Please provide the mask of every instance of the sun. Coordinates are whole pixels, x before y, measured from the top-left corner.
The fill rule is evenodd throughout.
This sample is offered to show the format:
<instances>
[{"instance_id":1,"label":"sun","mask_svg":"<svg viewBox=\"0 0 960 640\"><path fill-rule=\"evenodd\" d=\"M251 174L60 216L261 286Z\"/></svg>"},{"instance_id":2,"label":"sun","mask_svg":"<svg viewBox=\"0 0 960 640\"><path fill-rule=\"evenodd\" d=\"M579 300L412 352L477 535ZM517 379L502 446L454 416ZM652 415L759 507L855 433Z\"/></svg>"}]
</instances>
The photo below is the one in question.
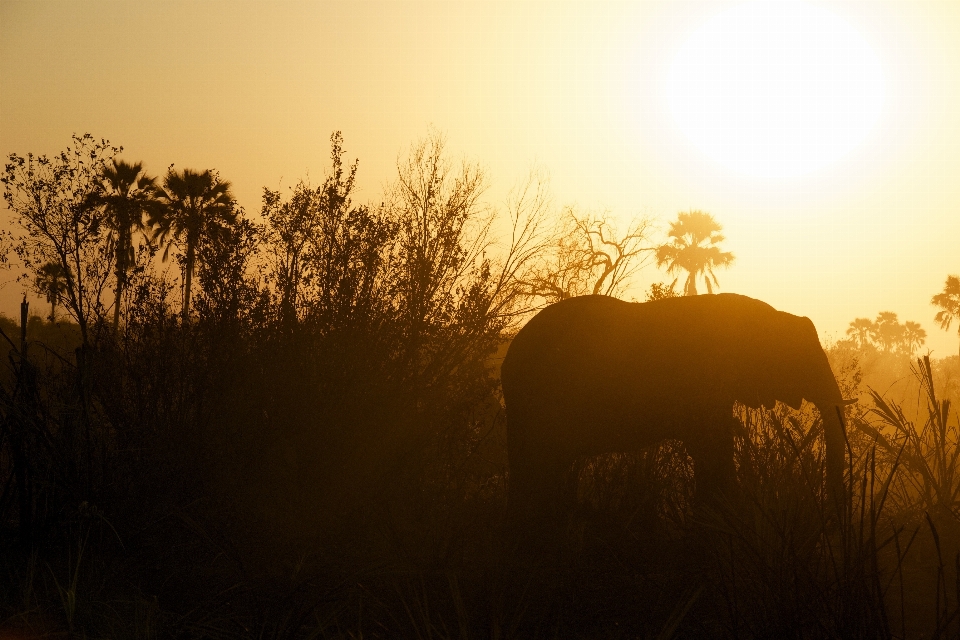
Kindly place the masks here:
<instances>
[{"instance_id":1,"label":"sun","mask_svg":"<svg viewBox=\"0 0 960 640\"><path fill-rule=\"evenodd\" d=\"M668 111L683 134L703 155L737 173L766 178L792 178L815 172L845 156L865 140L879 122L884 100L883 75L880 60L870 45L851 24L827 10L795 0L762 0L738 5L715 16L696 28L676 51L666 73L665 94Z\"/></svg>"}]
</instances>

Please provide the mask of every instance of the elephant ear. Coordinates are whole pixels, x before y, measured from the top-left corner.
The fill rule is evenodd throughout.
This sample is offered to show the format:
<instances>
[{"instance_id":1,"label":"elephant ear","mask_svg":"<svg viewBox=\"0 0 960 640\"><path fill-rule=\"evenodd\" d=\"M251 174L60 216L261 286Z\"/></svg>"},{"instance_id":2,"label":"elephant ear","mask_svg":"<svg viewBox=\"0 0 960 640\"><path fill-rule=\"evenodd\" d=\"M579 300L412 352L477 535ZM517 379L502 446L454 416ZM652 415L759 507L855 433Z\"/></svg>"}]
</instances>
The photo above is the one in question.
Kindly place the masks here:
<instances>
[{"instance_id":1,"label":"elephant ear","mask_svg":"<svg viewBox=\"0 0 960 640\"><path fill-rule=\"evenodd\" d=\"M747 304L733 305L726 317L728 324L713 337L717 351L715 357L726 364L729 369L712 382L730 386L728 390L744 404L757 408L763 405L773 408L773 400L765 386L765 381L777 374L779 357L775 339L782 329L771 325L771 315L766 309Z\"/></svg>"},{"instance_id":2,"label":"elephant ear","mask_svg":"<svg viewBox=\"0 0 960 640\"><path fill-rule=\"evenodd\" d=\"M829 372L829 367L819 342L814 324L807 318L777 311L762 315L762 322L753 328L754 332L751 338L745 338L745 344L753 344L752 356L755 369L753 380L763 405L772 408L779 401L793 408L800 408L804 399L817 403L829 390L829 381L823 381L824 370Z\"/></svg>"},{"instance_id":3,"label":"elephant ear","mask_svg":"<svg viewBox=\"0 0 960 640\"><path fill-rule=\"evenodd\" d=\"M808 390L804 395L807 400L813 402L819 406L843 406L851 403L843 398L826 354L821 345L815 326L809 318L801 316L802 327L801 340L798 340L797 347L800 351L797 358L797 365L804 376L806 386Z\"/></svg>"}]
</instances>

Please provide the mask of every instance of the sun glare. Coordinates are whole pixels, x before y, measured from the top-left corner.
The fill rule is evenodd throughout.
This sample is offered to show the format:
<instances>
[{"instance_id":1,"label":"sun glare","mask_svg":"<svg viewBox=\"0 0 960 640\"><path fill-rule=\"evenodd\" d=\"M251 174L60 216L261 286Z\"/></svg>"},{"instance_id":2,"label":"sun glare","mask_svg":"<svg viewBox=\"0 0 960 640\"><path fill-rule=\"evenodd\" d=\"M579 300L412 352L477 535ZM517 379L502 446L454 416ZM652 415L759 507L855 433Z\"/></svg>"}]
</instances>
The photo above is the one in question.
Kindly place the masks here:
<instances>
[{"instance_id":1,"label":"sun glare","mask_svg":"<svg viewBox=\"0 0 960 640\"><path fill-rule=\"evenodd\" d=\"M852 25L827 10L792 0L764 0L738 5L707 20L690 34L674 55L666 76L666 104L680 130L703 155L738 173L765 178L790 178L808 174L842 158L865 139L880 119L884 96L881 63L871 47Z\"/></svg>"}]
</instances>

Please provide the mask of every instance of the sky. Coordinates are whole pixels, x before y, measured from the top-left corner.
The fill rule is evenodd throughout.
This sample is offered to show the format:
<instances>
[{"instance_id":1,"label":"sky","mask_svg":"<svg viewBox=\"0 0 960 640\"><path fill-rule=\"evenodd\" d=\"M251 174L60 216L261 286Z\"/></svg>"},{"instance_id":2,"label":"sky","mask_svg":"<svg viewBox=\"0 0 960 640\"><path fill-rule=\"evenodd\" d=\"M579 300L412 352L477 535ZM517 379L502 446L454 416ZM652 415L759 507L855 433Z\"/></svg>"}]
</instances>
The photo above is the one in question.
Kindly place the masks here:
<instances>
[{"instance_id":1,"label":"sky","mask_svg":"<svg viewBox=\"0 0 960 640\"><path fill-rule=\"evenodd\" d=\"M495 206L534 165L549 173L555 209L572 204L584 211L607 211L625 226L634 216L653 216L664 229L679 211L706 210L724 225L725 247L737 256L733 268L718 272L720 291L746 294L814 321L825 340L841 338L849 321L888 310L925 327L934 357L956 354L958 337L935 326L930 299L960 264L960 1L895 0L730 2L723 0L545 1L231 2L0 0L0 154L55 153L67 146L73 133L87 132L123 146L125 160L142 161L154 176L169 167L219 170L249 214L259 212L262 189L288 187L307 176L319 183L329 165L329 136L341 130L348 158L359 158L359 201L378 202L405 149L434 130L445 134L451 156L478 162L489 176L488 202ZM629 295L643 300L643 288L671 278L651 265L640 272ZM23 287L14 281L0 289L0 311L13 315Z\"/></svg>"}]
</instances>

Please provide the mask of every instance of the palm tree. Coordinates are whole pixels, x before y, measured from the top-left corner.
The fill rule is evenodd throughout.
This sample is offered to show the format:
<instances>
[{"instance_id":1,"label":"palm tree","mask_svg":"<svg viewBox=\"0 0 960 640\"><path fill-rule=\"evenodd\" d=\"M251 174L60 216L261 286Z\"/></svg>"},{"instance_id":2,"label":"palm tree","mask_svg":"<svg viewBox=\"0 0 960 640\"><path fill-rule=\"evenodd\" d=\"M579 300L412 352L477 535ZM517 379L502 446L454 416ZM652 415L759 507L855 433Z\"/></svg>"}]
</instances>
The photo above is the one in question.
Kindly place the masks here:
<instances>
[{"instance_id":1,"label":"palm tree","mask_svg":"<svg viewBox=\"0 0 960 640\"><path fill-rule=\"evenodd\" d=\"M882 311L878 315L872 326L871 333L871 337L875 344L882 348L882 350L887 352L896 350L898 346L902 344L904 336L905 328L899 321L896 313L889 311Z\"/></svg>"},{"instance_id":2,"label":"palm tree","mask_svg":"<svg viewBox=\"0 0 960 640\"><path fill-rule=\"evenodd\" d=\"M66 293L67 281L66 273L59 262L48 262L39 268L36 273L36 277L34 283L35 288L51 305L50 321L54 323L55 317L56 306L60 297Z\"/></svg>"},{"instance_id":3,"label":"palm tree","mask_svg":"<svg viewBox=\"0 0 960 640\"><path fill-rule=\"evenodd\" d=\"M220 180L217 174L209 170L201 172L185 169L179 173L171 168L164 178L162 187L156 192L160 205L147 222L154 228L153 238L165 247L162 260L168 259L170 245L178 244L184 255L184 285L182 316L184 324L189 321L189 315L192 279L196 265L199 248L212 237L221 233L229 226L235 223L237 215L229 182Z\"/></svg>"},{"instance_id":4,"label":"palm tree","mask_svg":"<svg viewBox=\"0 0 960 640\"><path fill-rule=\"evenodd\" d=\"M875 330L874 322L866 318L857 318L850 323L848 328L845 333L854 339L860 348L864 347L871 344L871 337Z\"/></svg>"},{"instance_id":5,"label":"palm tree","mask_svg":"<svg viewBox=\"0 0 960 640\"><path fill-rule=\"evenodd\" d=\"M735 259L733 253L721 251L719 245L725 238L720 232L722 227L711 214L699 211L680 212L676 221L671 223L668 235L673 240L669 243L659 246L656 251L656 261L658 268L667 265L667 273L671 274L683 271L688 273L684 289L684 295L697 295L696 280L702 275L709 293L713 293L713 284L719 284L713 269L729 267Z\"/></svg>"},{"instance_id":6,"label":"palm tree","mask_svg":"<svg viewBox=\"0 0 960 640\"><path fill-rule=\"evenodd\" d=\"M115 257L115 274L116 282L113 326L115 331L119 325L121 302L129 271L135 260L135 250L133 242L133 232L144 229L144 214L151 214L157 203L155 196L155 178L147 176L143 170L142 163L132 164L114 159L111 167L106 167L102 175L103 181L102 188L92 196L92 203L96 206L101 206L105 214L104 224L109 228L108 240L112 246Z\"/></svg>"},{"instance_id":7,"label":"palm tree","mask_svg":"<svg viewBox=\"0 0 960 640\"><path fill-rule=\"evenodd\" d=\"M958 335L960 335L960 277L950 274L947 278L942 292L933 296L930 302L941 309L935 316L935 320L943 330L949 330L951 324L954 319L958 320Z\"/></svg>"},{"instance_id":8,"label":"palm tree","mask_svg":"<svg viewBox=\"0 0 960 640\"><path fill-rule=\"evenodd\" d=\"M919 323L911 321L904 322L904 329L903 336L901 340L901 349L911 355L923 346L926 337L926 333Z\"/></svg>"}]
</instances>

